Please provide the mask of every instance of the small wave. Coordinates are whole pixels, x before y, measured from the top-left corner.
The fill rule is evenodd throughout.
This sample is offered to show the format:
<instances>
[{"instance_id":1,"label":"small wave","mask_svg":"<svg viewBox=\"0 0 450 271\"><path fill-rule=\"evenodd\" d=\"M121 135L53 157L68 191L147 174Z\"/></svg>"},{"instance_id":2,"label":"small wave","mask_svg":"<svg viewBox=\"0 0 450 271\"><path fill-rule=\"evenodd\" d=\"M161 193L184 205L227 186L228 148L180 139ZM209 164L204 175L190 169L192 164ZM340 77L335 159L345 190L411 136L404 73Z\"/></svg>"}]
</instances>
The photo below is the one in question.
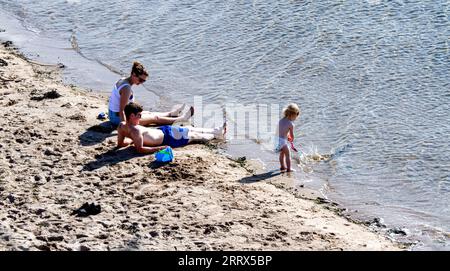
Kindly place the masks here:
<instances>
[{"instance_id":1,"label":"small wave","mask_svg":"<svg viewBox=\"0 0 450 271\"><path fill-rule=\"evenodd\" d=\"M72 33L70 38L70 42L73 50L75 51L84 58L93 61L95 61L106 68L110 71L119 75L124 75L124 73L111 65L107 64L102 61L98 59L89 58L81 52L78 41L75 34L73 33Z\"/></svg>"},{"instance_id":2,"label":"small wave","mask_svg":"<svg viewBox=\"0 0 450 271\"><path fill-rule=\"evenodd\" d=\"M70 42L73 50L76 51L79 55L88 60L96 62L110 71L121 76L125 76L126 73L116 68L115 67L104 62L99 59L95 58L90 58L83 54L79 46L78 40L77 39L75 33L72 33L70 38ZM141 86L146 90L151 93L155 96L159 98L158 99L160 102L162 100L162 96L157 93L149 88L142 84Z\"/></svg>"},{"instance_id":3,"label":"small wave","mask_svg":"<svg viewBox=\"0 0 450 271\"><path fill-rule=\"evenodd\" d=\"M300 148L298 153L293 152L293 158L299 162L299 164L306 164L312 162L326 162L330 161L333 157L333 153L327 154L323 154L318 151L317 147L313 145L308 148L308 150L304 151L303 152Z\"/></svg>"},{"instance_id":4,"label":"small wave","mask_svg":"<svg viewBox=\"0 0 450 271\"><path fill-rule=\"evenodd\" d=\"M122 76L125 74L124 72L115 68L111 65L105 63L97 59L95 59L96 62L105 67L112 72Z\"/></svg>"}]
</instances>

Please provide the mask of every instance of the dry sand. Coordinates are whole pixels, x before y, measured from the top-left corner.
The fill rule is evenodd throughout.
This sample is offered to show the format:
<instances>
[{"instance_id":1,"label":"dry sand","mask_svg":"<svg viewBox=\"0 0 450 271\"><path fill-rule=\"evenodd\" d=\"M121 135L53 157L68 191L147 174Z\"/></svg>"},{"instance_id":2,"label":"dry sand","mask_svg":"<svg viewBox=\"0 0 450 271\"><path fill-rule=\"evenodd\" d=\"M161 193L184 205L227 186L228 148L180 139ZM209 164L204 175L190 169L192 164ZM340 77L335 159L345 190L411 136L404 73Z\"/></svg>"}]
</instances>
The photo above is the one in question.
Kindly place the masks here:
<instances>
[{"instance_id":1,"label":"dry sand","mask_svg":"<svg viewBox=\"0 0 450 271\"><path fill-rule=\"evenodd\" d=\"M293 180L283 176L252 176L250 165L233 161L207 146L193 145L175 150L175 161L163 167L153 163L154 155L137 155L131 147L115 151L116 133L100 129L96 117L100 111L107 111L107 96L63 84L57 67L37 65L28 61L9 46L0 48L0 103L3 110L0 122L0 250L398 250L400 246L360 224L351 223L322 204L301 197L308 191L293 193L286 189ZM101 204L101 214L84 217L71 216L71 212L86 202Z\"/></svg>"}]
</instances>

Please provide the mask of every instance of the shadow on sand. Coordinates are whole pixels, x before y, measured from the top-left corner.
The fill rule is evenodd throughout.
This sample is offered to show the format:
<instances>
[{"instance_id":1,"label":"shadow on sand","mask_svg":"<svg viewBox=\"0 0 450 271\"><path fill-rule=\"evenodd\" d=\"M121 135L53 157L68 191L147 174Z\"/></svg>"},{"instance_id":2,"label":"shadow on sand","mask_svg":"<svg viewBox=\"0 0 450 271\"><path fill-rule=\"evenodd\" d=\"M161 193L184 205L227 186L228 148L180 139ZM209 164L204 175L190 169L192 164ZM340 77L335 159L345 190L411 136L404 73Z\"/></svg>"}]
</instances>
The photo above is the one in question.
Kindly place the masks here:
<instances>
[{"instance_id":1,"label":"shadow on sand","mask_svg":"<svg viewBox=\"0 0 450 271\"><path fill-rule=\"evenodd\" d=\"M83 166L83 171L92 171L108 165L112 165L138 157L145 156L147 154L140 154L136 152L133 146L130 146L124 149L113 149L106 152L102 154L95 155L96 160L88 163Z\"/></svg>"},{"instance_id":2,"label":"shadow on sand","mask_svg":"<svg viewBox=\"0 0 450 271\"><path fill-rule=\"evenodd\" d=\"M240 183L247 184L262 181L272 178L276 176L281 175L281 172L278 170L273 170L265 173L254 175L247 177L243 178L240 180L239 181Z\"/></svg>"},{"instance_id":3,"label":"shadow on sand","mask_svg":"<svg viewBox=\"0 0 450 271\"><path fill-rule=\"evenodd\" d=\"M115 136L117 134L113 131L115 131L116 127L108 121L92 126L87 129L87 131L80 135L79 138L80 142L82 146L90 146L103 142L106 138Z\"/></svg>"},{"instance_id":4,"label":"shadow on sand","mask_svg":"<svg viewBox=\"0 0 450 271\"><path fill-rule=\"evenodd\" d=\"M168 162L162 162L154 161L149 164L149 168L154 169L156 169L166 166L171 164Z\"/></svg>"}]
</instances>

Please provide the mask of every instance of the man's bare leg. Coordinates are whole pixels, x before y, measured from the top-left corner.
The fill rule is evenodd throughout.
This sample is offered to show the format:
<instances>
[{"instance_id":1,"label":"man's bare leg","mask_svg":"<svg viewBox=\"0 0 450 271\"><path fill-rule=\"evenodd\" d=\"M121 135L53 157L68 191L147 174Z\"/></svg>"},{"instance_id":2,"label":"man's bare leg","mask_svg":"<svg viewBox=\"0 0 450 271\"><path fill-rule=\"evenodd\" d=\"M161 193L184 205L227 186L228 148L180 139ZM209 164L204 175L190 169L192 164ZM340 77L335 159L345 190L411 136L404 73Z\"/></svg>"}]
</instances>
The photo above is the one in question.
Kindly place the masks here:
<instances>
[{"instance_id":1,"label":"man's bare leg","mask_svg":"<svg viewBox=\"0 0 450 271\"><path fill-rule=\"evenodd\" d=\"M189 144L194 143L205 143L215 138L213 134L205 133L194 132L190 130L188 134L189 140L188 142Z\"/></svg>"},{"instance_id":2,"label":"man's bare leg","mask_svg":"<svg viewBox=\"0 0 450 271\"><path fill-rule=\"evenodd\" d=\"M225 137L227 129L227 124L225 121L222 127L215 128L213 133L217 139L225 139Z\"/></svg>"},{"instance_id":3,"label":"man's bare leg","mask_svg":"<svg viewBox=\"0 0 450 271\"><path fill-rule=\"evenodd\" d=\"M188 130L190 131L200 133L207 133L212 134L214 133L214 129L212 128L199 128L190 126L186 128L190 129Z\"/></svg>"},{"instance_id":4,"label":"man's bare leg","mask_svg":"<svg viewBox=\"0 0 450 271\"><path fill-rule=\"evenodd\" d=\"M226 131L226 123L224 123L222 127L212 128L202 128L192 127L188 127L190 131L198 133L202 133L211 134L215 135L215 138L222 139L224 138Z\"/></svg>"},{"instance_id":5,"label":"man's bare leg","mask_svg":"<svg viewBox=\"0 0 450 271\"><path fill-rule=\"evenodd\" d=\"M183 103L181 106L174 106L171 111L167 112L152 112L144 111L143 113L153 114L153 115L161 117L170 117L172 118L179 117L186 105L186 104Z\"/></svg>"},{"instance_id":6,"label":"man's bare leg","mask_svg":"<svg viewBox=\"0 0 450 271\"><path fill-rule=\"evenodd\" d=\"M165 116L163 115L171 112L161 113L157 112L155 113L146 111L142 113L142 117L139 123L141 125L146 126L151 124L160 125L169 125L173 124L177 122L186 122L192 116L194 112L194 108L192 106L183 116L175 117L174 117ZM157 115L160 114L162 115Z\"/></svg>"},{"instance_id":7,"label":"man's bare leg","mask_svg":"<svg viewBox=\"0 0 450 271\"><path fill-rule=\"evenodd\" d=\"M169 116L172 117L176 117L180 116L180 115L184 109L186 105L184 102L181 106L174 106L170 112L169 111Z\"/></svg>"},{"instance_id":8,"label":"man's bare leg","mask_svg":"<svg viewBox=\"0 0 450 271\"><path fill-rule=\"evenodd\" d=\"M155 125L170 125L177 121L181 121L181 117L175 117L177 118L171 117L169 117L159 116L152 113L148 114L142 114L142 117L139 122L140 125L147 126L152 124Z\"/></svg>"}]
</instances>

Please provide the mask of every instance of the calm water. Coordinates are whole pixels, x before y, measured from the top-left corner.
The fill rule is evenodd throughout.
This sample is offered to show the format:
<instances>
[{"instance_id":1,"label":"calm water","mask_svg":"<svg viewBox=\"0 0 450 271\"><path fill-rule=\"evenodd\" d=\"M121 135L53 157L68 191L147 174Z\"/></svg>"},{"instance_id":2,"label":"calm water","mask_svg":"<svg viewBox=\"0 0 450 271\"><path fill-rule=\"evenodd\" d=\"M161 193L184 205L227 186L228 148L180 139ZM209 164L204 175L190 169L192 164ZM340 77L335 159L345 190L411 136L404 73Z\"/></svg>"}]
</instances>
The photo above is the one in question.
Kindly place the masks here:
<instances>
[{"instance_id":1,"label":"calm water","mask_svg":"<svg viewBox=\"0 0 450 271\"><path fill-rule=\"evenodd\" d=\"M139 100L150 100L154 91L162 101L180 102L189 101L195 95L202 96L204 102L223 104L229 102L274 104L299 103L303 115L297 122L297 144L307 153L334 154L329 162L307 162L308 172L298 172L299 183L321 188L326 195L365 216L379 216L387 226L405 228L411 241L419 241L416 249L450 249L450 106L449 1L443 1L258 1L146 1L142 0L114 1L68 1L0 0L1 8L15 15L29 30L71 44L86 58L97 61L114 70L128 72L131 61L137 59L149 67L151 77L146 86L149 91L140 92ZM276 167L276 155L262 151L252 153L266 162L268 168ZM230 142L229 148L246 153L249 145Z\"/></svg>"}]
</instances>

